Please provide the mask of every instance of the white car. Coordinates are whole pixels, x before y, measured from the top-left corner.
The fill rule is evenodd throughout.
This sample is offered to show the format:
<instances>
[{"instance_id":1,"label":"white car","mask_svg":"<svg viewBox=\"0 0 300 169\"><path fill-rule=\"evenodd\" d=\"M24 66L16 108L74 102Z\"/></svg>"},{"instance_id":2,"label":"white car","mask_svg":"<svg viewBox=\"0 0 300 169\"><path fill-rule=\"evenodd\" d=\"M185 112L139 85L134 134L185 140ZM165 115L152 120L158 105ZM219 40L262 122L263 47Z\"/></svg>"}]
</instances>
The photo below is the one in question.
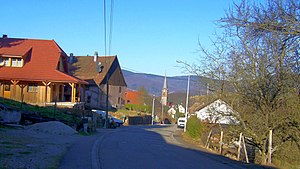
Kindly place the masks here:
<instances>
[{"instance_id":1,"label":"white car","mask_svg":"<svg viewBox=\"0 0 300 169\"><path fill-rule=\"evenodd\" d=\"M123 125L123 121L120 119L118 119L111 115L108 115L110 120L110 123L113 119L114 121L117 125L117 127L121 127L119 126Z\"/></svg>"},{"instance_id":2,"label":"white car","mask_svg":"<svg viewBox=\"0 0 300 169\"><path fill-rule=\"evenodd\" d=\"M179 117L177 121L177 127L184 128L186 120L185 117Z\"/></svg>"},{"instance_id":3,"label":"white car","mask_svg":"<svg viewBox=\"0 0 300 169\"><path fill-rule=\"evenodd\" d=\"M123 121L120 119L118 119L113 116L109 114L108 117L108 118L110 121L111 123L112 121L112 120L116 123L119 128L122 124L123 126ZM105 120L106 116L106 111L93 109L92 111L98 113L96 114L102 115L102 116Z\"/></svg>"}]
</instances>

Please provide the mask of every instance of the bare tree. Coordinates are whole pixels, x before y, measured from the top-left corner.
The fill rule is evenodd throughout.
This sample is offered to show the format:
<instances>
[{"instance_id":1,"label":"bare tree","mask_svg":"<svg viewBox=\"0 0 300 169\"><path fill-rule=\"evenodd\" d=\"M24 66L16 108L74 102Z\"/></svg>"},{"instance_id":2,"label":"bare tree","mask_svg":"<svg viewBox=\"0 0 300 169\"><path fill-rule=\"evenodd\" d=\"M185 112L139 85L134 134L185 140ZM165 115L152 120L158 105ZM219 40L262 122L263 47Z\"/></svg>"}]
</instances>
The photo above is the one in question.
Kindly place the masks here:
<instances>
[{"instance_id":1,"label":"bare tree","mask_svg":"<svg viewBox=\"0 0 300 169\"><path fill-rule=\"evenodd\" d=\"M223 30L223 35L214 42L214 52L209 52L200 46L201 51L204 55L205 63L202 62L198 65L193 65L183 62L184 67L188 70L212 78L219 80L221 85L219 88L221 93L228 92L224 90L224 84L230 83L234 90L235 102L235 108L240 114L239 118L241 122L240 128L244 133L249 143L255 146L260 150L262 157L262 163L265 164L267 160L268 148L268 131L273 129L273 152L277 150L282 145L288 142L295 142L300 148L300 93L299 89L300 75L299 64L300 60L299 56L300 28L300 0L269 0L265 3L255 3L243 0L240 4L235 4L226 13L225 17L219 20L219 25Z\"/></svg>"}]
</instances>

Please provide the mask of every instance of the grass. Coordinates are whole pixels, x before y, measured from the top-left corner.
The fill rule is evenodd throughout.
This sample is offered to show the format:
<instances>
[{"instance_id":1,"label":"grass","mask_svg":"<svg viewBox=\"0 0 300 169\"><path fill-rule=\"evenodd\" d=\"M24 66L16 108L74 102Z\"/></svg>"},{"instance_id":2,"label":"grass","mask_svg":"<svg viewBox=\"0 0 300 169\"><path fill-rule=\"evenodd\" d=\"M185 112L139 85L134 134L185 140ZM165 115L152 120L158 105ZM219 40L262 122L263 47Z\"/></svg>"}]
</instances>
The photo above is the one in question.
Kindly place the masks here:
<instances>
[{"instance_id":1,"label":"grass","mask_svg":"<svg viewBox=\"0 0 300 169\"><path fill-rule=\"evenodd\" d=\"M12 109L21 110L25 112L34 112L38 114L40 116L44 118L49 118L64 122L65 123L71 126L72 125L80 122L80 118L74 115L75 114L77 113L78 114L77 110L72 109L68 109L58 108L53 106L45 107L27 104L12 100L3 98L0 98L0 103L12 108ZM68 114L67 112L71 110L72 114ZM0 129L4 127L0 125Z\"/></svg>"}]
</instances>

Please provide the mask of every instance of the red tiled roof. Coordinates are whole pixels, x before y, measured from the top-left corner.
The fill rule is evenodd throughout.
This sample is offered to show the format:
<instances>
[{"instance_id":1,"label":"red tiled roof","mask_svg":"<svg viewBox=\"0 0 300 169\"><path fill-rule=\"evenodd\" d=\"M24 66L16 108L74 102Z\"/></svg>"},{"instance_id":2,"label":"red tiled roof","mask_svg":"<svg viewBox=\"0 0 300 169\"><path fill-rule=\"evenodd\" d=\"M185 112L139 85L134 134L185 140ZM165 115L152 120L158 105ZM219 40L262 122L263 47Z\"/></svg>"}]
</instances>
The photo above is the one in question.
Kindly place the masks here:
<instances>
[{"instance_id":1,"label":"red tiled roof","mask_svg":"<svg viewBox=\"0 0 300 169\"><path fill-rule=\"evenodd\" d=\"M67 59L67 55L65 53L58 45L54 40L42 40L26 39L4 38L0 38L0 55L23 56L24 59L24 67L6 67L4 66L0 67L0 80L13 80L36 81L42 81L63 82L82 83L86 83L85 81L69 75L56 69L61 55L65 59Z\"/></svg>"},{"instance_id":2,"label":"red tiled roof","mask_svg":"<svg viewBox=\"0 0 300 169\"><path fill-rule=\"evenodd\" d=\"M126 90L125 96L126 104L129 100L129 104L140 104L140 102L142 98L143 97L141 92L137 91L132 91L128 90L127 92Z\"/></svg>"}]
</instances>

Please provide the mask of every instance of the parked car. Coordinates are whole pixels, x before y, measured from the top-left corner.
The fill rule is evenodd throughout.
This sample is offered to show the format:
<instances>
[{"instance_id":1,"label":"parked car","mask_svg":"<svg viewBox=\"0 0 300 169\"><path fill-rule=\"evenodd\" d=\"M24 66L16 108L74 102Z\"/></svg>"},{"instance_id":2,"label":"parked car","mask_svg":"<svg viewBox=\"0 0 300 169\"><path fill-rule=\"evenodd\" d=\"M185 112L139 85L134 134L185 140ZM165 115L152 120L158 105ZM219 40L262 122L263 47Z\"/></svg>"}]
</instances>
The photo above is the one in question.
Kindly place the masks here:
<instances>
[{"instance_id":1,"label":"parked car","mask_svg":"<svg viewBox=\"0 0 300 169\"><path fill-rule=\"evenodd\" d=\"M121 127L119 126L123 125L123 120L115 118L115 117L109 114L108 117L110 120L110 124L112 121L113 120L115 122L117 127ZM98 110L94 109L91 111L98 113L96 114L102 115L102 116L105 120L106 116L106 112L102 110Z\"/></svg>"},{"instance_id":2,"label":"parked car","mask_svg":"<svg viewBox=\"0 0 300 169\"><path fill-rule=\"evenodd\" d=\"M95 112L100 115L104 118L106 117L106 111L100 110L92 109L93 112Z\"/></svg>"},{"instance_id":3,"label":"parked car","mask_svg":"<svg viewBox=\"0 0 300 169\"><path fill-rule=\"evenodd\" d=\"M118 119L111 115L108 115L108 116L110 120L111 123L112 120L116 123L117 127L121 127L119 126L123 125L123 121L120 119Z\"/></svg>"},{"instance_id":4,"label":"parked car","mask_svg":"<svg viewBox=\"0 0 300 169\"><path fill-rule=\"evenodd\" d=\"M177 127L180 128L178 127L183 128L184 128L186 120L186 118L184 117L179 117L177 121Z\"/></svg>"}]
</instances>

